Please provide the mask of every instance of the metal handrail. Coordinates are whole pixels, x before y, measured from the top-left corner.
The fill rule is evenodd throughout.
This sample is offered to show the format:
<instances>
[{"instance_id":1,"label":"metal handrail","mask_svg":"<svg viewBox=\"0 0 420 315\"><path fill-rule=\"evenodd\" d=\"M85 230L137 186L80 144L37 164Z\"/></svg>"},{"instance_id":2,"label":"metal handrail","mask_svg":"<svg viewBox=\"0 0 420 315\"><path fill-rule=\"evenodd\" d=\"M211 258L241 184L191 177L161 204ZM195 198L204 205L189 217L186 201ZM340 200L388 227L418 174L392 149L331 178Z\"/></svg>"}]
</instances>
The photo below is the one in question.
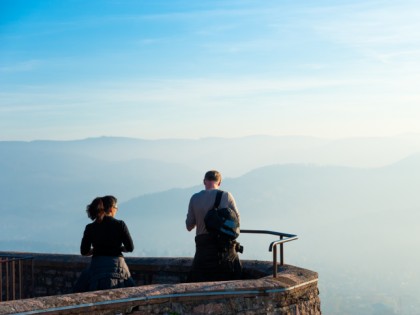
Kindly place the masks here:
<instances>
[{"instance_id":1,"label":"metal handrail","mask_svg":"<svg viewBox=\"0 0 420 315\"><path fill-rule=\"evenodd\" d=\"M297 235L280 232L265 230L257 230L241 229L240 232L243 233L264 234L275 235L280 237L280 240L271 242L269 246L269 251L274 253L273 254L273 277L277 277L277 247L279 244L280 248L280 266L284 265L284 250L283 245L284 243L292 241L298 239Z\"/></svg>"},{"instance_id":2,"label":"metal handrail","mask_svg":"<svg viewBox=\"0 0 420 315\"><path fill-rule=\"evenodd\" d=\"M19 296L19 300L23 298L23 264L22 264L24 260L31 260L31 272L32 290L33 292L34 276L33 256L20 256L4 255L0 255L0 302L4 301L3 300L3 295L5 293L6 300L16 300L16 281L18 285ZM5 292L3 293L3 266L5 266L4 274L6 283L5 284ZM18 279L16 279L16 262L18 265ZM12 297L9 296L11 292Z\"/></svg>"}]
</instances>

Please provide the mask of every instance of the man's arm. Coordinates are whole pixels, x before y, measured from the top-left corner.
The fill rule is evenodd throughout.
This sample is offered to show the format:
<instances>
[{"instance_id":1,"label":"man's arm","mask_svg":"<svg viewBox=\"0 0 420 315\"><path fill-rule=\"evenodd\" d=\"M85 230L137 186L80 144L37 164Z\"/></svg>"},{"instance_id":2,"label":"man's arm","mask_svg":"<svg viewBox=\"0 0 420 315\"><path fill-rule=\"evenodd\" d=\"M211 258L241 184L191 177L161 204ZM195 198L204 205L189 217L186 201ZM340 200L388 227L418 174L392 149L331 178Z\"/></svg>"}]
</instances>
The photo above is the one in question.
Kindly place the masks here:
<instances>
[{"instance_id":1,"label":"man's arm","mask_svg":"<svg viewBox=\"0 0 420 315\"><path fill-rule=\"evenodd\" d=\"M190 200L187 214L186 223L186 227L188 231L190 231L196 227L196 221L194 211L193 211L191 199Z\"/></svg>"},{"instance_id":2,"label":"man's arm","mask_svg":"<svg viewBox=\"0 0 420 315\"><path fill-rule=\"evenodd\" d=\"M229 191L228 194L228 207L234 210L236 213L238 217L239 220L240 216L238 208L237 208L235 200L233 196Z\"/></svg>"}]
</instances>

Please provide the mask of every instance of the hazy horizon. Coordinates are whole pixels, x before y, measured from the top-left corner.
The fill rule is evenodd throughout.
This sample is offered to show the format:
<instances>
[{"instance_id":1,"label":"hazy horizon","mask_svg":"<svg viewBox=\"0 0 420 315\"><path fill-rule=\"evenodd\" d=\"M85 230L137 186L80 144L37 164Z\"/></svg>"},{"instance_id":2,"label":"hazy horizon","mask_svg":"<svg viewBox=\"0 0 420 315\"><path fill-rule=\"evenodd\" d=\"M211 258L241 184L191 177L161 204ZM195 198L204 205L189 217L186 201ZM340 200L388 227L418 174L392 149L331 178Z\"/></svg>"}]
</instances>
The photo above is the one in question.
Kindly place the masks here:
<instances>
[{"instance_id":1,"label":"hazy horizon","mask_svg":"<svg viewBox=\"0 0 420 315\"><path fill-rule=\"evenodd\" d=\"M420 131L418 132L405 132L386 135L366 135L344 136L316 136L309 134L279 134L275 135L271 134L251 134L235 136L223 135L211 136L213 135L196 137L179 137L169 136L153 138L154 137L130 136L120 136L110 134L106 135L89 135L65 139L57 139L52 137L27 139L2 139L0 142L35 142L39 141L64 142L81 141L102 138L117 138L149 141L184 140L190 141L198 140L221 139L233 139L266 137L275 138L310 138L330 141L358 139L382 139L386 138L415 137L420 137Z\"/></svg>"}]
</instances>

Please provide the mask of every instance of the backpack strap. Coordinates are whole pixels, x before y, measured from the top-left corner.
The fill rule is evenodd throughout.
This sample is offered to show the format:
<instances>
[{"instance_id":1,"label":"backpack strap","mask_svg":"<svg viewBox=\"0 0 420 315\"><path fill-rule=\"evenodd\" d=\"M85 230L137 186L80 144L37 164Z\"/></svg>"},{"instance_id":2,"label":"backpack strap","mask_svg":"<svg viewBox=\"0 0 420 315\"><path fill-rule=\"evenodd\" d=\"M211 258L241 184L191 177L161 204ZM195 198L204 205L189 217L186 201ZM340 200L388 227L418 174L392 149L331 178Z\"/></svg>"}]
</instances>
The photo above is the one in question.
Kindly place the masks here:
<instances>
[{"instance_id":1,"label":"backpack strap","mask_svg":"<svg viewBox=\"0 0 420 315\"><path fill-rule=\"evenodd\" d=\"M219 207L221 199L223 193L224 192L220 190L218 191L217 192L217 193L215 201L213 208L216 209Z\"/></svg>"}]
</instances>

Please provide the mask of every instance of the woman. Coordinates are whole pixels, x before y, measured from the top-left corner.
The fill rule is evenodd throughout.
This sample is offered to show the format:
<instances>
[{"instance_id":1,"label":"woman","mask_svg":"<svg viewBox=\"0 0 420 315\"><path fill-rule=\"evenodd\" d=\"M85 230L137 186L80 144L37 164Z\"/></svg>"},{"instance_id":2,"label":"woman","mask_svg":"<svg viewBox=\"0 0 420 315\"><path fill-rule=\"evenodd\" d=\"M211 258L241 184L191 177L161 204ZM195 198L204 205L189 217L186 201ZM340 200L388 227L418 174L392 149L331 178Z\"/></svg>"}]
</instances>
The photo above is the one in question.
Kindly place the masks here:
<instances>
[{"instance_id":1,"label":"woman","mask_svg":"<svg viewBox=\"0 0 420 315\"><path fill-rule=\"evenodd\" d=\"M86 208L87 216L95 222L86 225L81 244L80 250L82 255L87 256L93 256L89 268L82 273L75 287L76 292L92 291L125 287L136 286L130 274L129 269L124 260L122 252L132 252L134 249L134 245L128 229L124 221L115 219L114 217L118 209L117 204L117 200L114 196L96 197Z\"/></svg>"}]
</instances>

